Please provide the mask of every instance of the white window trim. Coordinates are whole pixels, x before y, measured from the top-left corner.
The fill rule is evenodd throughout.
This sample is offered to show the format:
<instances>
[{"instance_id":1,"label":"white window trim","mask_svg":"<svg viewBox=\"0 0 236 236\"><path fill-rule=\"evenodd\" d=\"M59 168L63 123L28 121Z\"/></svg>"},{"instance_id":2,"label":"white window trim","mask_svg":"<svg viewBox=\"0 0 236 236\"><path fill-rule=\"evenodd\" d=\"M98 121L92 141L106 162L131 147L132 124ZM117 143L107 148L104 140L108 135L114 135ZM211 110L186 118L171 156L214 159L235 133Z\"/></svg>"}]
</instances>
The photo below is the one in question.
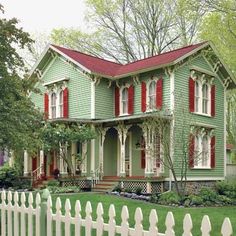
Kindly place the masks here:
<instances>
[{"instance_id":1,"label":"white window trim","mask_svg":"<svg viewBox=\"0 0 236 236\"><path fill-rule=\"evenodd\" d=\"M128 90L129 86L127 85L125 86L120 87L119 92L119 98L120 110L119 114L120 112L119 116L124 116L131 115L128 113L129 99L129 93L127 96L127 113L123 113L123 106L122 97L122 93L124 89L127 89L127 94L128 92Z\"/></svg>"},{"instance_id":2,"label":"white window trim","mask_svg":"<svg viewBox=\"0 0 236 236\"><path fill-rule=\"evenodd\" d=\"M210 147L211 136L208 135L209 134L204 133L202 134L201 134L194 136L194 144L195 142L194 148L194 152L195 154L196 142L196 137L198 137L198 139L199 153L200 153L198 157L197 156L198 162L196 166L195 162L195 156L194 159L194 165L193 169L211 169L211 164L210 166L211 158L211 145ZM208 148L208 155L207 164L206 166L202 166L202 164L203 144L202 142L203 138L206 134L207 136Z\"/></svg>"},{"instance_id":3,"label":"white window trim","mask_svg":"<svg viewBox=\"0 0 236 236\"><path fill-rule=\"evenodd\" d=\"M151 79L147 81L146 86L146 112L152 112L157 110L155 105L154 108L150 108L149 103L149 89L150 85L154 80L155 84L155 87L158 80L158 78L154 78L156 79ZM155 98L155 102L156 104L156 100ZM156 89L155 90L156 92Z\"/></svg>"},{"instance_id":4,"label":"white window trim","mask_svg":"<svg viewBox=\"0 0 236 236\"><path fill-rule=\"evenodd\" d=\"M195 82L194 91L197 91L195 90L196 84L197 82L199 87L199 92L198 107L198 111L195 110L196 108L195 100L196 96L194 96L194 112L192 113L199 115L210 117L212 117L211 114L211 84L207 81L202 82L201 80L196 80ZM202 104L203 98L203 94L202 89L204 84L206 84L208 87L208 109L207 107L208 113L203 113L203 108Z\"/></svg>"}]
</instances>

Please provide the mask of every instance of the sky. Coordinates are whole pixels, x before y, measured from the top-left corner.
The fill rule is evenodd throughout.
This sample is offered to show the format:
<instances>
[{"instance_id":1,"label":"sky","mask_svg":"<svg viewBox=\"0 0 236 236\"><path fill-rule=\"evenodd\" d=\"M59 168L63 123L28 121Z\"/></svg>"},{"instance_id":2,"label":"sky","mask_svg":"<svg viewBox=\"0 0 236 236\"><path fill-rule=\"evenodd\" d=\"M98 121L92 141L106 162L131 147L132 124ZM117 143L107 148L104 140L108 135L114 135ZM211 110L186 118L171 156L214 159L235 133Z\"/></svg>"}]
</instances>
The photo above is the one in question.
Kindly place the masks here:
<instances>
[{"instance_id":1,"label":"sky","mask_svg":"<svg viewBox=\"0 0 236 236\"><path fill-rule=\"evenodd\" d=\"M49 33L53 28L70 27L79 28L83 30L87 30L86 29L83 23L85 14L85 0L0 0L0 2L4 7L5 12L4 17L9 18L16 17L20 22L19 26L23 27L24 31L31 32L29 33L42 32Z\"/></svg>"}]
</instances>

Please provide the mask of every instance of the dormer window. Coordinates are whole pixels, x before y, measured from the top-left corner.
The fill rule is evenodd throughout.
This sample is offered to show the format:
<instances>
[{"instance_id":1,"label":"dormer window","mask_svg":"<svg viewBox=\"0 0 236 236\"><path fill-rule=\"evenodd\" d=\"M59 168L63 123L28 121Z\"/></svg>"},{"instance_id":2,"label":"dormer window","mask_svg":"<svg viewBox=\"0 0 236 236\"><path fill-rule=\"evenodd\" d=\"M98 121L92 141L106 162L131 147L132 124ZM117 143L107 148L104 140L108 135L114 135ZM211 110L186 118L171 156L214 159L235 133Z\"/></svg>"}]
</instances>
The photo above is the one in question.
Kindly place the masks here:
<instances>
[{"instance_id":1,"label":"dormer window","mask_svg":"<svg viewBox=\"0 0 236 236\"><path fill-rule=\"evenodd\" d=\"M57 97L55 92L54 91L51 95L51 109L50 107L51 112L51 116L52 120L54 118L56 118L56 112L57 114L56 109L57 111L56 107L56 103L57 99L56 100Z\"/></svg>"}]
</instances>

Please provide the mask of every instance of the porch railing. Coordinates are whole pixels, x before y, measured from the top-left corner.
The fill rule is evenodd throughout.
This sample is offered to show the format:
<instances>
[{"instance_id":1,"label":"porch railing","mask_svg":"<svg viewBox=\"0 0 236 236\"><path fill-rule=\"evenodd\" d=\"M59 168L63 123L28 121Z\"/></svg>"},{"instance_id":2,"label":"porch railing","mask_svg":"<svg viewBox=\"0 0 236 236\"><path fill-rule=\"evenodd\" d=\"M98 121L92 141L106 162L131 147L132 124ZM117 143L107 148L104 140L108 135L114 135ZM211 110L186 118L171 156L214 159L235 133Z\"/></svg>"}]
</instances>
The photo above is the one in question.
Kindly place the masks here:
<instances>
[{"instance_id":1,"label":"porch railing","mask_svg":"<svg viewBox=\"0 0 236 236\"><path fill-rule=\"evenodd\" d=\"M33 173L31 173L32 179L32 185L34 186L38 181L42 179L43 167L44 167L43 164L38 167L38 168L31 172Z\"/></svg>"},{"instance_id":2,"label":"porch railing","mask_svg":"<svg viewBox=\"0 0 236 236\"><path fill-rule=\"evenodd\" d=\"M102 178L100 170L102 169L100 167L98 168L94 171L94 174L92 178L92 187L96 187L94 186L99 183L99 182Z\"/></svg>"}]
</instances>

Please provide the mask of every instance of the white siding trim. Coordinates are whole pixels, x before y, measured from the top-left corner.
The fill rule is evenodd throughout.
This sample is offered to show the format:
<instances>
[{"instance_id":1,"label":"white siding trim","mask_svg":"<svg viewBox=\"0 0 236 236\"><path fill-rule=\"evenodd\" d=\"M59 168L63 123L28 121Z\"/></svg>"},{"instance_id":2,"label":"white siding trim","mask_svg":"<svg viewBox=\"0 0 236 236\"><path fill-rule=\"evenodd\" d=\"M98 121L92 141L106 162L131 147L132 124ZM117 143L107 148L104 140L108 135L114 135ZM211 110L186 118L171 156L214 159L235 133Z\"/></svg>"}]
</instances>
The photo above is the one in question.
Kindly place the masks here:
<instances>
[{"instance_id":1,"label":"white siding trim","mask_svg":"<svg viewBox=\"0 0 236 236\"><path fill-rule=\"evenodd\" d=\"M95 81L91 81L91 119L95 119Z\"/></svg>"},{"instance_id":2,"label":"white siding trim","mask_svg":"<svg viewBox=\"0 0 236 236\"><path fill-rule=\"evenodd\" d=\"M226 157L227 159L226 152L226 86L224 89L224 177L226 177Z\"/></svg>"},{"instance_id":3,"label":"white siding trim","mask_svg":"<svg viewBox=\"0 0 236 236\"><path fill-rule=\"evenodd\" d=\"M222 180L226 179L223 177L188 177L187 179L187 183L189 181L214 181ZM177 177L177 181L179 181L182 179L179 177ZM167 181L171 180L169 178L165 178L166 182Z\"/></svg>"},{"instance_id":4,"label":"white siding trim","mask_svg":"<svg viewBox=\"0 0 236 236\"><path fill-rule=\"evenodd\" d=\"M175 91L175 82L174 84L175 80L174 82L175 77L175 73L173 72L171 72L170 75L169 79L170 77L170 107L172 112L174 112L175 104L175 93L174 95Z\"/></svg>"}]
</instances>

